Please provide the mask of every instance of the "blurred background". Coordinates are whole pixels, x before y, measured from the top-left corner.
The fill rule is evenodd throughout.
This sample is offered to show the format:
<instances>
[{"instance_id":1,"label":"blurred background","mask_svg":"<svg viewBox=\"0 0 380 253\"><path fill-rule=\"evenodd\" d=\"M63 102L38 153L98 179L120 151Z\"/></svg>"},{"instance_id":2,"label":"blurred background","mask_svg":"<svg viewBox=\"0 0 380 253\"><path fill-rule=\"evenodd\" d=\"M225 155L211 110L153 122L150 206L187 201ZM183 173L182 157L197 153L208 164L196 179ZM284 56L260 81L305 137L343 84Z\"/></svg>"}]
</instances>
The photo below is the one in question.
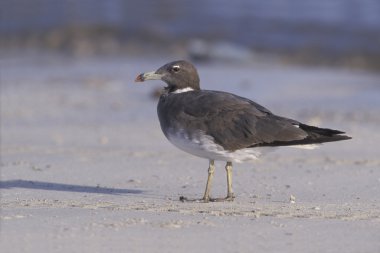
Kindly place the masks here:
<instances>
[{"instance_id":1,"label":"blurred background","mask_svg":"<svg viewBox=\"0 0 380 253\"><path fill-rule=\"evenodd\" d=\"M156 101L164 85L159 81L135 85L134 80L139 73L156 69L166 63L178 59L188 59L195 63L201 78L201 86L205 89L222 90L250 98L264 105L278 114L295 118L310 124L331 126L348 130L355 123L380 123L380 0L263 0L194 0L190 1L154 0L0 0L1 14L0 30L1 112L2 126L51 125L51 131L67 125L106 126L124 125L139 121L156 125L158 136L162 138L156 117ZM59 144L64 141L53 134L50 140ZM110 146L109 134L99 141ZM9 128L4 127L3 135Z\"/></svg>"},{"instance_id":2,"label":"blurred background","mask_svg":"<svg viewBox=\"0 0 380 253\"><path fill-rule=\"evenodd\" d=\"M141 72L153 70L170 61L177 59L189 59L197 65L203 89L223 90L250 98L266 106L277 113L316 125L335 124L337 128L347 129L344 124L365 122L377 124L380 120L380 76L380 0L262 0L194 0L190 1L156 0L2 0L0 29L2 126L22 126L26 124L51 125L53 130L61 124L82 124L94 126L125 124L138 121L158 123L156 119L155 104L163 85L160 81L135 86L133 80ZM111 143L106 136L101 143ZM56 137L52 137L53 143L57 142Z\"/></svg>"},{"instance_id":3,"label":"blurred background","mask_svg":"<svg viewBox=\"0 0 380 253\"><path fill-rule=\"evenodd\" d=\"M260 242L258 251L277 251L304 252L316 247L320 251L378 252L380 180L379 126L380 122L380 0L55 0L0 0L0 154L1 224L0 235L2 252L99 252L102 245L105 251L149 252L146 247L162 251L162 245L186 245L185 249L196 246L195 251L230 251L252 252L252 241ZM279 149L253 164L247 163L234 166L234 184L239 205L228 206L227 210L240 210L242 216L216 215L221 225L204 226L202 217L213 214L209 210L195 215L175 208L179 196L198 197L205 184L207 161L184 153L169 143L161 131L156 113L158 96L164 86L162 81L134 83L136 76L142 72L155 70L164 64L177 59L190 59L197 67L203 89L226 91L249 98L269 109L276 114L295 119L307 124L342 130L354 138L350 141L329 143L316 150ZM199 217L200 223L173 223L176 229L182 226L183 230L168 230L163 218L173 221L190 214L189 220ZM223 196L225 191L225 175L222 170L215 174L215 196ZM284 209L291 195L296 196L298 205ZM131 224L128 217L138 217L141 222ZM257 222L262 213L264 229ZM256 210L256 203L266 203ZM229 238L238 238L237 244ZM302 250L293 250L294 244ZM221 170L224 164L217 165Z\"/></svg>"},{"instance_id":4,"label":"blurred background","mask_svg":"<svg viewBox=\"0 0 380 253\"><path fill-rule=\"evenodd\" d=\"M110 55L124 53L130 55L172 54L199 60L222 59L236 61L247 60L254 54L265 54L287 63L334 65L368 69L376 71L380 69L380 0L280 0L238 0L234 1L218 0L199 0L187 1L165 0L1 0L0 45L2 52L24 49L62 52L68 55L85 56L104 54Z\"/></svg>"}]
</instances>

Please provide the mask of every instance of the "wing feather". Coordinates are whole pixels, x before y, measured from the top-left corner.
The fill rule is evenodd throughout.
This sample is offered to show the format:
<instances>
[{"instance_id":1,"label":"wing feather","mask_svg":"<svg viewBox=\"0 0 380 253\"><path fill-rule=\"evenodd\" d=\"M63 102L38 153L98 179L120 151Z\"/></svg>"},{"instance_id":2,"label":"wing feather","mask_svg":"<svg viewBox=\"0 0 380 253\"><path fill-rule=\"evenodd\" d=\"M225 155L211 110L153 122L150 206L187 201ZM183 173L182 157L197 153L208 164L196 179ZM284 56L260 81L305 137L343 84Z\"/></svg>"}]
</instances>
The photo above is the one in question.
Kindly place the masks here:
<instances>
[{"instance_id":1,"label":"wing feather","mask_svg":"<svg viewBox=\"0 0 380 253\"><path fill-rule=\"evenodd\" d=\"M193 101L188 101L184 104L183 111L183 116L191 116L191 120L190 124L198 128L214 138L215 142L221 145L228 150L235 150L252 146L275 142L282 142L300 140L307 137L307 133L296 126L299 122L274 115L266 108L250 100L229 93L221 92L212 92L202 91L199 96L192 96ZM193 105L197 102L197 106Z\"/></svg>"}]
</instances>

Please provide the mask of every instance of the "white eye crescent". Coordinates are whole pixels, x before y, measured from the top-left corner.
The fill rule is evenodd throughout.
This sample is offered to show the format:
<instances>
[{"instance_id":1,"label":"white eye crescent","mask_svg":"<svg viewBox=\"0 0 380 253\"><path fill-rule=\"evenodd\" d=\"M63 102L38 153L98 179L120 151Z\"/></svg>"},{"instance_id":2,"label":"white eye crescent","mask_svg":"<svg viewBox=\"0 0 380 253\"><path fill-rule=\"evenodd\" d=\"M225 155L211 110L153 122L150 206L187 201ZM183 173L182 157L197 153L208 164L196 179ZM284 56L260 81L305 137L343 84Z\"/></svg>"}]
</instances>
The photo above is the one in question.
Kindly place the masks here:
<instances>
[{"instance_id":1,"label":"white eye crescent","mask_svg":"<svg viewBox=\"0 0 380 253\"><path fill-rule=\"evenodd\" d=\"M172 69L174 72L178 72L180 70L180 66L178 65L174 65L173 67L172 65Z\"/></svg>"}]
</instances>

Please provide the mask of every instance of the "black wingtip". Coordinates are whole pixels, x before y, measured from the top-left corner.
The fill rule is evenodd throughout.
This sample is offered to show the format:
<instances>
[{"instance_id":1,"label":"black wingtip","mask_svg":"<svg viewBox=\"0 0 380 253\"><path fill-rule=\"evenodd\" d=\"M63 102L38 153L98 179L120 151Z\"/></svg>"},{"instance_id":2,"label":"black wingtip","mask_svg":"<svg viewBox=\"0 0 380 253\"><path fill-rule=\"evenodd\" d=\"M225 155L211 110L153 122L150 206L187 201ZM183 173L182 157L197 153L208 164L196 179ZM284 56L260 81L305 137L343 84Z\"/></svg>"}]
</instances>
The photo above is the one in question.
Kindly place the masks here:
<instances>
[{"instance_id":1,"label":"black wingtip","mask_svg":"<svg viewBox=\"0 0 380 253\"><path fill-rule=\"evenodd\" d=\"M345 132L338 130L331 129L325 128L321 128L304 124L300 124L299 126L300 128L308 133L308 137L305 139L307 140L311 143L317 143L332 142L346 140L352 139L352 136L342 135L346 133Z\"/></svg>"},{"instance_id":2,"label":"black wingtip","mask_svg":"<svg viewBox=\"0 0 380 253\"><path fill-rule=\"evenodd\" d=\"M345 134L345 132L338 130L331 129L325 128L321 128L304 124L299 124L300 129L301 129L309 133L310 134L316 134L328 137L332 137L336 136L341 135L341 137L345 137L346 139L350 139L353 137L346 136L340 134Z\"/></svg>"},{"instance_id":3,"label":"black wingtip","mask_svg":"<svg viewBox=\"0 0 380 253\"><path fill-rule=\"evenodd\" d=\"M319 144L327 142L333 142L347 140L352 139L352 136L342 135L346 132L330 129L324 128L320 128L303 124L299 124L300 129L304 130L309 135L305 139L288 141L276 141L269 143L262 143L254 146L287 146L300 145L315 144Z\"/></svg>"}]
</instances>

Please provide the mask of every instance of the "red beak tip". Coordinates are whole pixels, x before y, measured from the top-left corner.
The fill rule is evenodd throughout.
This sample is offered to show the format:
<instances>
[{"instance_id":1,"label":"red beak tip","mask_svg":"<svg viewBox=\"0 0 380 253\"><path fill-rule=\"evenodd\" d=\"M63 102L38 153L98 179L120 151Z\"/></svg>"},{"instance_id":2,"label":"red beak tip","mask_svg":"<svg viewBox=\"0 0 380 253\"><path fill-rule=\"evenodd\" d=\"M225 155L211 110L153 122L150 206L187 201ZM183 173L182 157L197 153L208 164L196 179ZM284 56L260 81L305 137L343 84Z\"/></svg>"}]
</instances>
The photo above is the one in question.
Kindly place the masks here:
<instances>
[{"instance_id":1,"label":"red beak tip","mask_svg":"<svg viewBox=\"0 0 380 253\"><path fill-rule=\"evenodd\" d=\"M144 81L143 74L141 74L136 77L135 82L143 82Z\"/></svg>"}]
</instances>

